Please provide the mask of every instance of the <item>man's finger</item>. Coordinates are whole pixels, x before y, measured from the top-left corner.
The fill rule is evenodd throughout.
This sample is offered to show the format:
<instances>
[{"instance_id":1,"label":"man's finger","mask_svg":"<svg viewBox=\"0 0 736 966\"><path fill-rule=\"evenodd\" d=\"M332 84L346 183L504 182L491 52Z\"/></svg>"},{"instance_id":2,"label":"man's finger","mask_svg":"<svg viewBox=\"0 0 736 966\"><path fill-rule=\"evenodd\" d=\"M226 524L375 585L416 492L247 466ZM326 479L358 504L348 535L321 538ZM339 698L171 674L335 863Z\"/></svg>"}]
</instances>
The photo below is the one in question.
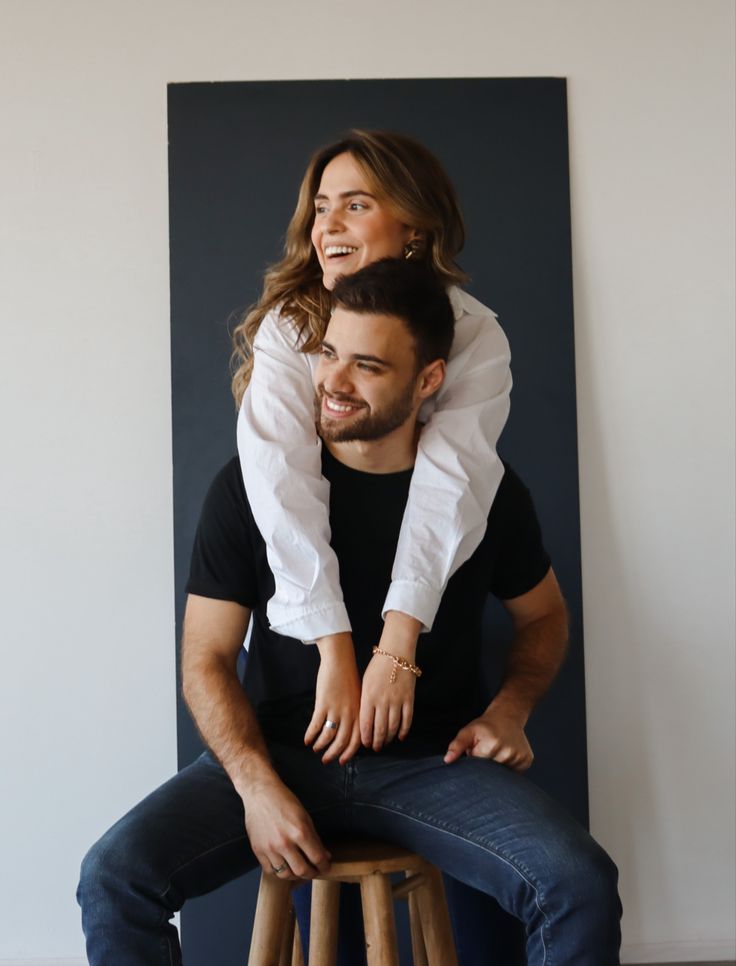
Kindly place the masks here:
<instances>
[{"instance_id":1,"label":"man's finger","mask_svg":"<svg viewBox=\"0 0 736 966\"><path fill-rule=\"evenodd\" d=\"M301 850L310 864L321 873L328 872L330 865L331 855L326 849L313 828L303 839L300 844Z\"/></svg>"},{"instance_id":2,"label":"man's finger","mask_svg":"<svg viewBox=\"0 0 736 966\"><path fill-rule=\"evenodd\" d=\"M463 729L450 744L444 758L444 763L450 763L455 761L471 748L473 743L473 737L471 732Z\"/></svg>"}]
</instances>

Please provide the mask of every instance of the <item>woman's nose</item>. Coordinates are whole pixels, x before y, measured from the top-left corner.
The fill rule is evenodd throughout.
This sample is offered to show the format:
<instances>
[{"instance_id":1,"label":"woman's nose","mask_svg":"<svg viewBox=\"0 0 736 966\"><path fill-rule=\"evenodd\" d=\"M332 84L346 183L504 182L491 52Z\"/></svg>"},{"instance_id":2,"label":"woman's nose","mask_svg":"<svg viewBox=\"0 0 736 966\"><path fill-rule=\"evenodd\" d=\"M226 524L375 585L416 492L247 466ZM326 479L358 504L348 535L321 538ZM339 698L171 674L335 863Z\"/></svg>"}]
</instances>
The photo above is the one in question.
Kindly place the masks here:
<instances>
[{"instance_id":1,"label":"woman's nose","mask_svg":"<svg viewBox=\"0 0 736 966\"><path fill-rule=\"evenodd\" d=\"M332 210L325 213L323 220L323 226L326 231L337 231L343 227L342 213L338 210Z\"/></svg>"}]
</instances>

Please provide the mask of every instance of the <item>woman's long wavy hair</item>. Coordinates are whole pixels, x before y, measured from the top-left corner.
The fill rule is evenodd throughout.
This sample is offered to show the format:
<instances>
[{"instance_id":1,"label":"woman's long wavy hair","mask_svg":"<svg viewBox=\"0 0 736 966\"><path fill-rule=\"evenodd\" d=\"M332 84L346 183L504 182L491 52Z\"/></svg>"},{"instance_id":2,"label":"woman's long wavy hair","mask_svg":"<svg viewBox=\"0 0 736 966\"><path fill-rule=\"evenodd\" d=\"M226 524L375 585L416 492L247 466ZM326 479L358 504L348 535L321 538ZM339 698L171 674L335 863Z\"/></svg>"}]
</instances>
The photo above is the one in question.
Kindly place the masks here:
<instances>
[{"instance_id":1,"label":"woman's long wavy hair","mask_svg":"<svg viewBox=\"0 0 736 966\"><path fill-rule=\"evenodd\" d=\"M251 376L253 340L265 315L278 306L281 315L294 323L299 334L299 351L315 352L321 344L330 314L331 294L322 284L322 270L311 242L311 234L314 218L314 198L318 191L324 169L332 159L348 152L360 167L372 191L404 225L420 230L422 243L416 257L423 257L445 283L463 283L468 278L454 261L465 241L464 225L455 190L440 163L422 144L400 134L383 131L351 130L344 139L320 150L312 157L301 184L297 205L287 230L283 258L267 270L260 299L232 331L231 386L235 402L239 406Z\"/></svg>"}]
</instances>

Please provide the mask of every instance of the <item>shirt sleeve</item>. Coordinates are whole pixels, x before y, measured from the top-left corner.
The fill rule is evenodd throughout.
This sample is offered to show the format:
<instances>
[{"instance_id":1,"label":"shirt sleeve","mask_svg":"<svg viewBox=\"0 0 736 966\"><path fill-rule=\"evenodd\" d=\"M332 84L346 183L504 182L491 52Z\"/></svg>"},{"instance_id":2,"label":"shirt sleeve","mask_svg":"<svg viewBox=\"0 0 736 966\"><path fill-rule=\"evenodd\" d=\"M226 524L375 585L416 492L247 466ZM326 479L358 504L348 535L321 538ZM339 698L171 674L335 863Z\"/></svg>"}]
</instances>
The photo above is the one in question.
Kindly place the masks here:
<instances>
[{"instance_id":1,"label":"shirt sleeve","mask_svg":"<svg viewBox=\"0 0 736 966\"><path fill-rule=\"evenodd\" d=\"M275 592L267 606L267 615L273 631L310 642L326 634L352 630L340 587L338 561L330 545L329 506L329 485L321 473L321 448L314 422L314 393L308 356L298 351L298 338L292 323L272 311L264 317L255 339L252 377L242 401L237 428L238 448L246 490L253 515L266 544L268 560L275 582Z\"/></svg>"},{"instance_id":2,"label":"shirt sleeve","mask_svg":"<svg viewBox=\"0 0 736 966\"><path fill-rule=\"evenodd\" d=\"M259 602L257 573L247 512L247 505L239 485L237 459L219 471L206 496L195 536L186 591L200 596L235 602L253 609Z\"/></svg>"},{"instance_id":3,"label":"shirt sleeve","mask_svg":"<svg viewBox=\"0 0 736 966\"><path fill-rule=\"evenodd\" d=\"M494 314L473 300L474 311L465 311L456 321L455 334L445 381L434 403L435 407L421 433L417 458L399 539L390 586L382 613L395 609L420 619L426 631L431 628L449 577L474 553L486 530L489 511L503 475L503 466L496 452L496 444L509 414L511 385L509 344Z\"/></svg>"},{"instance_id":4,"label":"shirt sleeve","mask_svg":"<svg viewBox=\"0 0 736 966\"><path fill-rule=\"evenodd\" d=\"M540 583L550 569L551 561L544 545L540 526L530 492L511 467L507 467L496 502L491 510L489 525L499 544L489 589L499 600L510 600L530 591Z\"/></svg>"}]
</instances>

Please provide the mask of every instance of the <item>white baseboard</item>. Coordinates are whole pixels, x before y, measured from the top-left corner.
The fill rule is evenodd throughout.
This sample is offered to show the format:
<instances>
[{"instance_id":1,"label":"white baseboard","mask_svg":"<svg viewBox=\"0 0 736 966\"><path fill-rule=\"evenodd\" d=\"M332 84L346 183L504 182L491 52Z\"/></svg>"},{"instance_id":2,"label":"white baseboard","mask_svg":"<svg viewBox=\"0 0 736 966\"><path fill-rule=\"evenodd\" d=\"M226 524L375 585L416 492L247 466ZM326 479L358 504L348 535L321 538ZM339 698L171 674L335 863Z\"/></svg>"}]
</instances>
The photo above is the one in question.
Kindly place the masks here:
<instances>
[{"instance_id":1,"label":"white baseboard","mask_svg":"<svg viewBox=\"0 0 736 966\"><path fill-rule=\"evenodd\" d=\"M633 963L676 963L719 962L730 963L736 959L736 940L724 940L717 942L680 942L633 944L623 944L621 960L622 964Z\"/></svg>"}]
</instances>

